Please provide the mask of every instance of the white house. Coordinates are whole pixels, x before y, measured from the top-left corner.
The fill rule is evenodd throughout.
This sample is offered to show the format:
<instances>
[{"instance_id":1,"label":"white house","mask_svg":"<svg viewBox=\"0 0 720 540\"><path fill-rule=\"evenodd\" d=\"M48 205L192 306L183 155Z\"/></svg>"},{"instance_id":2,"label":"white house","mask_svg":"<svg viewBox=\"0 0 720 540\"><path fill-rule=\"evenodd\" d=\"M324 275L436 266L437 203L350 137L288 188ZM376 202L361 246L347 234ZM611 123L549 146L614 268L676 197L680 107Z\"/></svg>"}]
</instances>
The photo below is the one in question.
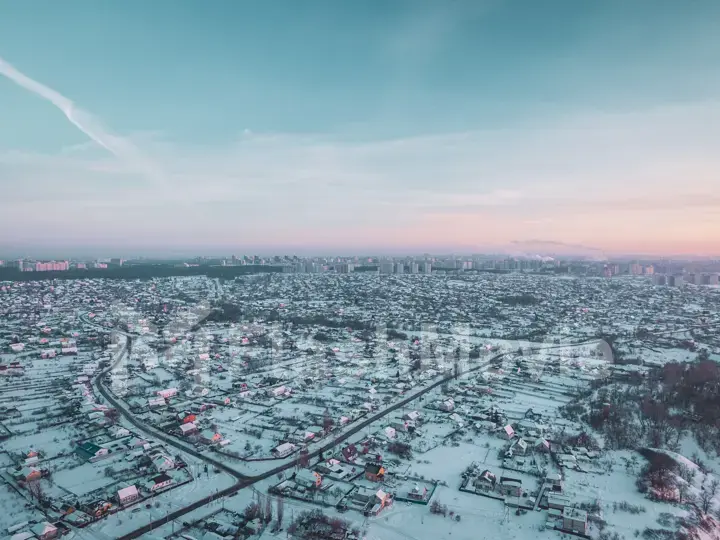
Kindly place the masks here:
<instances>
[{"instance_id":1,"label":"white house","mask_svg":"<svg viewBox=\"0 0 720 540\"><path fill-rule=\"evenodd\" d=\"M32 527L31 531L38 539L43 540L49 540L58 537L58 530L55 526L48 522L41 522Z\"/></svg>"},{"instance_id":2,"label":"white house","mask_svg":"<svg viewBox=\"0 0 720 540\"><path fill-rule=\"evenodd\" d=\"M389 439L395 439L397 435L396 430L392 427L388 426L384 428L384 432L385 436Z\"/></svg>"},{"instance_id":3,"label":"white house","mask_svg":"<svg viewBox=\"0 0 720 540\"><path fill-rule=\"evenodd\" d=\"M517 439L515 443L511 447L512 452L516 455L525 455L528 448L527 443L522 439Z\"/></svg>"},{"instance_id":4,"label":"white house","mask_svg":"<svg viewBox=\"0 0 720 540\"><path fill-rule=\"evenodd\" d=\"M122 505L128 504L138 499L139 497L139 493L135 485L132 485L119 490L117 494L119 503Z\"/></svg>"},{"instance_id":5,"label":"white house","mask_svg":"<svg viewBox=\"0 0 720 540\"><path fill-rule=\"evenodd\" d=\"M296 446L291 443L283 443L272 450L272 454L276 457L285 457L289 455L296 450Z\"/></svg>"},{"instance_id":6,"label":"white house","mask_svg":"<svg viewBox=\"0 0 720 540\"><path fill-rule=\"evenodd\" d=\"M538 438L535 442L534 445L535 451L542 452L549 452L550 450L550 444L546 439L542 438Z\"/></svg>"},{"instance_id":7,"label":"white house","mask_svg":"<svg viewBox=\"0 0 720 540\"><path fill-rule=\"evenodd\" d=\"M126 437L130 435L130 431L127 429L121 426L113 426L110 430L110 434L115 438L119 438Z\"/></svg>"},{"instance_id":8,"label":"white house","mask_svg":"<svg viewBox=\"0 0 720 540\"><path fill-rule=\"evenodd\" d=\"M273 389L269 389L267 393L269 397L279 397L283 395L288 394L290 393L290 389L286 387L284 385Z\"/></svg>"},{"instance_id":9,"label":"white house","mask_svg":"<svg viewBox=\"0 0 720 540\"><path fill-rule=\"evenodd\" d=\"M196 425L192 422L187 422L187 423L180 425L181 434L184 436L188 436L198 432L198 429Z\"/></svg>"},{"instance_id":10,"label":"white house","mask_svg":"<svg viewBox=\"0 0 720 540\"><path fill-rule=\"evenodd\" d=\"M162 397L155 397L157 398L152 398L148 399L148 407L153 408L161 407L166 405L165 399Z\"/></svg>"},{"instance_id":11,"label":"white house","mask_svg":"<svg viewBox=\"0 0 720 540\"><path fill-rule=\"evenodd\" d=\"M162 473L155 477L147 483L147 486L150 491L156 491L172 484L173 480L171 477L164 473Z\"/></svg>"},{"instance_id":12,"label":"white house","mask_svg":"<svg viewBox=\"0 0 720 540\"><path fill-rule=\"evenodd\" d=\"M159 396L160 396L165 399L168 399L175 396L178 392L177 388L167 388L169 389L160 390L155 393Z\"/></svg>"},{"instance_id":13,"label":"white house","mask_svg":"<svg viewBox=\"0 0 720 540\"><path fill-rule=\"evenodd\" d=\"M420 418L420 414L416 411L414 410L403 415L403 419L408 421L417 422Z\"/></svg>"},{"instance_id":14,"label":"white house","mask_svg":"<svg viewBox=\"0 0 720 540\"><path fill-rule=\"evenodd\" d=\"M158 453L152 457L152 464L155 469L159 472L164 472L175 468L175 464L174 460L170 457L162 453Z\"/></svg>"},{"instance_id":15,"label":"white house","mask_svg":"<svg viewBox=\"0 0 720 540\"><path fill-rule=\"evenodd\" d=\"M455 404L454 406L454 401L451 397L441 403L439 407L441 411L442 410L448 412L454 410Z\"/></svg>"}]
</instances>

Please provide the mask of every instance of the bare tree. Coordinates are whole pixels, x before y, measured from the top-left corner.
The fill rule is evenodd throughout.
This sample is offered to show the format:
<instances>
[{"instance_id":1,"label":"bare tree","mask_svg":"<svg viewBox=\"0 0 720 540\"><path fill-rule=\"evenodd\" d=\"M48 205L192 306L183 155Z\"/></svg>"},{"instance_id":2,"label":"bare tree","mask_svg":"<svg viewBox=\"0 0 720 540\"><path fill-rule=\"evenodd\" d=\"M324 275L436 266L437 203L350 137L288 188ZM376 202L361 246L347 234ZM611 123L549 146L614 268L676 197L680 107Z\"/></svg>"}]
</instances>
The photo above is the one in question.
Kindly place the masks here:
<instances>
[{"instance_id":1,"label":"bare tree","mask_svg":"<svg viewBox=\"0 0 720 540\"><path fill-rule=\"evenodd\" d=\"M272 521L273 513L272 505L272 501L271 497L267 497L266 499L265 506L264 519L266 523L270 523Z\"/></svg>"},{"instance_id":2,"label":"bare tree","mask_svg":"<svg viewBox=\"0 0 720 540\"><path fill-rule=\"evenodd\" d=\"M282 523L284 515L284 502L282 497L278 497L276 503L276 508L278 527L279 529L282 525Z\"/></svg>"},{"instance_id":3,"label":"bare tree","mask_svg":"<svg viewBox=\"0 0 720 540\"><path fill-rule=\"evenodd\" d=\"M43 498L44 492L40 480L36 479L31 481L27 483L27 489L31 497L39 501Z\"/></svg>"},{"instance_id":4,"label":"bare tree","mask_svg":"<svg viewBox=\"0 0 720 540\"><path fill-rule=\"evenodd\" d=\"M678 487L679 499L679 503L682 504L686 502L691 502L690 498L689 486L687 482L683 481L679 483Z\"/></svg>"},{"instance_id":5,"label":"bare tree","mask_svg":"<svg viewBox=\"0 0 720 540\"><path fill-rule=\"evenodd\" d=\"M718 493L718 489L720 488L720 482L716 479L708 484L707 481L703 484L699 497L699 502L702 513L707 514L710 510L712 508L713 500Z\"/></svg>"}]
</instances>

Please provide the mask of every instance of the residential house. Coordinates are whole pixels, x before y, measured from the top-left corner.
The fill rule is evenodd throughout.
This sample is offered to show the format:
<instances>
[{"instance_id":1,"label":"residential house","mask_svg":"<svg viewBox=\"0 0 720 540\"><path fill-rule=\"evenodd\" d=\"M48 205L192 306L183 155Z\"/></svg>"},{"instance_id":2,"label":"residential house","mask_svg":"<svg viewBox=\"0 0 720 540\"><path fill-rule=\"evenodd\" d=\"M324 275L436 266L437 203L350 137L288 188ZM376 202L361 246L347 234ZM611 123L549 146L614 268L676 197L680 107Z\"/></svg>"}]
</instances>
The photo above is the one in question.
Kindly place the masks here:
<instances>
[{"instance_id":1,"label":"residential house","mask_svg":"<svg viewBox=\"0 0 720 540\"><path fill-rule=\"evenodd\" d=\"M441 410L447 412L453 411L455 407L454 400L450 398L440 403L439 408Z\"/></svg>"},{"instance_id":2,"label":"residential house","mask_svg":"<svg viewBox=\"0 0 720 540\"><path fill-rule=\"evenodd\" d=\"M381 464L373 463L368 463L365 467L365 478L369 480L374 482L378 482L383 481L386 472L384 468Z\"/></svg>"},{"instance_id":3,"label":"residential house","mask_svg":"<svg viewBox=\"0 0 720 540\"><path fill-rule=\"evenodd\" d=\"M547 473L545 479L546 484L548 484L551 490L555 492L561 492L563 487L561 474L557 473Z\"/></svg>"},{"instance_id":4,"label":"residential house","mask_svg":"<svg viewBox=\"0 0 720 540\"><path fill-rule=\"evenodd\" d=\"M148 407L151 408L155 408L162 407L166 405L166 400L162 397L158 397L154 398L149 398L148 401Z\"/></svg>"},{"instance_id":5,"label":"residential house","mask_svg":"<svg viewBox=\"0 0 720 540\"><path fill-rule=\"evenodd\" d=\"M505 436L508 438L506 439L512 439L515 435L515 431L512 426L508 424L503 428Z\"/></svg>"},{"instance_id":6,"label":"residential house","mask_svg":"<svg viewBox=\"0 0 720 540\"><path fill-rule=\"evenodd\" d=\"M190 412L181 412L183 413L178 413L177 417L179 422L182 424L193 422L194 423L197 419L196 415Z\"/></svg>"},{"instance_id":7,"label":"residential house","mask_svg":"<svg viewBox=\"0 0 720 540\"><path fill-rule=\"evenodd\" d=\"M273 457L280 458L285 457L291 454L295 451L296 447L294 444L287 442L278 446L272 450Z\"/></svg>"},{"instance_id":8,"label":"residential house","mask_svg":"<svg viewBox=\"0 0 720 540\"><path fill-rule=\"evenodd\" d=\"M384 433L386 438L392 440L390 439L394 439L397 437L396 430L392 427L388 426L384 428Z\"/></svg>"},{"instance_id":9,"label":"residential house","mask_svg":"<svg viewBox=\"0 0 720 540\"><path fill-rule=\"evenodd\" d=\"M385 506L389 504L391 500L389 495L382 490L378 490L375 495L374 504L370 509L369 514L374 516L378 515Z\"/></svg>"},{"instance_id":10,"label":"residential house","mask_svg":"<svg viewBox=\"0 0 720 540\"><path fill-rule=\"evenodd\" d=\"M165 473L163 473L150 480L147 484L147 488L151 491L156 491L166 487L173 483L173 479Z\"/></svg>"},{"instance_id":11,"label":"residential house","mask_svg":"<svg viewBox=\"0 0 720 540\"><path fill-rule=\"evenodd\" d=\"M351 495L352 501L358 504L367 506L371 501L374 495L369 489L362 486L359 486Z\"/></svg>"},{"instance_id":12,"label":"residential house","mask_svg":"<svg viewBox=\"0 0 720 540\"><path fill-rule=\"evenodd\" d=\"M416 484L411 491L406 494L406 497L413 500L422 501L426 499L428 491L427 487L424 487L422 491L420 489L418 485Z\"/></svg>"},{"instance_id":13,"label":"residential house","mask_svg":"<svg viewBox=\"0 0 720 540\"><path fill-rule=\"evenodd\" d=\"M126 437L130 435L130 431L122 426L116 426L118 425L114 426L110 429L110 433L113 438L121 438Z\"/></svg>"},{"instance_id":14,"label":"residential house","mask_svg":"<svg viewBox=\"0 0 720 540\"><path fill-rule=\"evenodd\" d=\"M311 433L313 434L315 438L319 438L323 437L326 433L324 428L321 426L314 425L307 428L307 432Z\"/></svg>"},{"instance_id":15,"label":"residential house","mask_svg":"<svg viewBox=\"0 0 720 540\"><path fill-rule=\"evenodd\" d=\"M290 389L283 385L275 388L269 389L266 394L270 397L275 397L277 398L290 393Z\"/></svg>"},{"instance_id":16,"label":"residential house","mask_svg":"<svg viewBox=\"0 0 720 540\"><path fill-rule=\"evenodd\" d=\"M152 461L152 465L157 472L161 473L175 468L175 461L170 457L162 453L158 453L151 457Z\"/></svg>"},{"instance_id":17,"label":"residential house","mask_svg":"<svg viewBox=\"0 0 720 540\"><path fill-rule=\"evenodd\" d=\"M562 511L564 510L564 508L571 505L571 501L569 497L555 493L550 493L547 497L548 507L552 509L556 509Z\"/></svg>"},{"instance_id":18,"label":"residential house","mask_svg":"<svg viewBox=\"0 0 720 540\"><path fill-rule=\"evenodd\" d=\"M488 470L485 470L475 479L474 484L475 489L486 492L491 492L495 491L497 483L497 479L496 475L492 473Z\"/></svg>"},{"instance_id":19,"label":"residential house","mask_svg":"<svg viewBox=\"0 0 720 540\"><path fill-rule=\"evenodd\" d=\"M203 397L209 394L209 389L199 385L195 385L189 393L191 395L197 397Z\"/></svg>"},{"instance_id":20,"label":"residential house","mask_svg":"<svg viewBox=\"0 0 720 540\"><path fill-rule=\"evenodd\" d=\"M322 483L322 476L318 472L307 469L302 469L296 473L295 478L295 483L307 489L316 489L320 487Z\"/></svg>"},{"instance_id":21,"label":"residential house","mask_svg":"<svg viewBox=\"0 0 720 540\"><path fill-rule=\"evenodd\" d=\"M160 390L156 392L156 394L164 399L168 399L175 396L178 392L177 388L167 388L169 389Z\"/></svg>"},{"instance_id":22,"label":"residential house","mask_svg":"<svg viewBox=\"0 0 720 540\"><path fill-rule=\"evenodd\" d=\"M506 454L508 456L512 456L516 455L523 456L527 453L528 445L523 439L516 439L514 443L511 446Z\"/></svg>"},{"instance_id":23,"label":"residential house","mask_svg":"<svg viewBox=\"0 0 720 540\"><path fill-rule=\"evenodd\" d=\"M108 448L101 447L91 442L84 442L76 447L75 452L81 457L87 461L94 462L108 457L110 452Z\"/></svg>"},{"instance_id":24,"label":"residential house","mask_svg":"<svg viewBox=\"0 0 720 540\"><path fill-rule=\"evenodd\" d=\"M42 522L35 525L30 529L33 534L40 540L50 540L56 538L58 535L58 529L52 524L48 522Z\"/></svg>"},{"instance_id":25,"label":"residential house","mask_svg":"<svg viewBox=\"0 0 720 540\"><path fill-rule=\"evenodd\" d=\"M118 502L122 505L126 505L135 501L139 498L139 493L136 487L133 485L120 489L117 494Z\"/></svg>"},{"instance_id":26,"label":"residential house","mask_svg":"<svg viewBox=\"0 0 720 540\"><path fill-rule=\"evenodd\" d=\"M421 420L420 414L419 412L414 410L403 415L403 420L404 420L417 423Z\"/></svg>"},{"instance_id":27,"label":"residential house","mask_svg":"<svg viewBox=\"0 0 720 540\"><path fill-rule=\"evenodd\" d=\"M13 473L13 476L17 482L29 482L40 479L42 475L41 470L34 467L23 467L20 471Z\"/></svg>"},{"instance_id":28,"label":"residential house","mask_svg":"<svg viewBox=\"0 0 720 540\"><path fill-rule=\"evenodd\" d=\"M546 453L550 453L550 443L544 438L540 437L535 441L534 446L534 450L537 452Z\"/></svg>"},{"instance_id":29,"label":"residential house","mask_svg":"<svg viewBox=\"0 0 720 540\"><path fill-rule=\"evenodd\" d=\"M197 433L198 429L196 425L192 422L188 422L181 425L180 424L180 429L182 436L189 436Z\"/></svg>"},{"instance_id":30,"label":"residential house","mask_svg":"<svg viewBox=\"0 0 720 540\"><path fill-rule=\"evenodd\" d=\"M344 447L341 451L344 459L349 462L353 462L357 458L358 452L356 446L353 444L349 444L348 446Z\"/></svg>"},{"instance_id":31,"label":"residential house","mask_svg":"<svg viewBox=\"0 0 720 540\"><path fill-rule=\"evenodd\" d=\"M583 534L583 535L587 534L587 529L588 517L586 511L568 506L563 509L562 519L563 517L563 529L575 533Z\"/></svg>"},{"instance_id":32,"label":"residential house","mask_svg":"<svg viewBox=\"0 0 720 540\"><path fill-rule=\"evenodd\" d=\"M497 488L498 492L505 496L510 497L520 497L522 494L522 481L519 479L507 477L501 477Z\"/></svg>"},{"instance_id":33,"label":"residential house","mask_svg":"<svg viewBox=\"0 0 720 540\"><path fill-rule=\"evenodd\" d=\"M218 443L223 439L221 434L210 429L205 429L200 434L200 438L203 443L208 444ZM187 425L186 423L182 425Z\"/></svg>"}]
</instances>

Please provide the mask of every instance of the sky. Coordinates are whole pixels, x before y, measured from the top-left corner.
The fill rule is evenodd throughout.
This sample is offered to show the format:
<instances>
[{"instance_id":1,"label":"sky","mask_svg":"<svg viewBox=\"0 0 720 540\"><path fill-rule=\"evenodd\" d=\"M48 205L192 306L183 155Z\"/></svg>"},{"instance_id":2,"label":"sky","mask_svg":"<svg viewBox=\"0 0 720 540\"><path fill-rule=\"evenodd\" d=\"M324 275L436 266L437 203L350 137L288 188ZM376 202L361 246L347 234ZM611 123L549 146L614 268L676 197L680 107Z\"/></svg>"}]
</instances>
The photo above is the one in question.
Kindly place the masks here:
<instances>
[{"instance_id":1,"label":"sky","mask_svg":"<svg viewBox=\"0 0 720 540\"><path fill-rule=\"evenodd\" d=\"M694 0L692 6L673 0L457 0L275 1L75 0L0 1L0 254L85 253L107 256L176 253L324 253L503 252L516 255L565 251L609 254L720 255L720 1Z\"/></svg>"}]
</instances>

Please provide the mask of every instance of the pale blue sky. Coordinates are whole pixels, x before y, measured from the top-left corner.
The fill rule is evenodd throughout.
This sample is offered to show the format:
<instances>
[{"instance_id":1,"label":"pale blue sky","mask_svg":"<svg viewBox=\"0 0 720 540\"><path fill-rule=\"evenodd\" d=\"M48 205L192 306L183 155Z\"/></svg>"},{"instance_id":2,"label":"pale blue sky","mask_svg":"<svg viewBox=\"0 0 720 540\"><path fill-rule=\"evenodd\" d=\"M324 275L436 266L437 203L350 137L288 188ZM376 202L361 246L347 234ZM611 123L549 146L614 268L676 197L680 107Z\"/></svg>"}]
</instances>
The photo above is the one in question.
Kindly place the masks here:
<instances>
[{"instance_id":1,"label":"pale blue sky","mask_svg":"<svg viewBox=\"0 0 720 540\"><path fill-rule=\"evenodd\" d=\"M678 250L681 239L691 237L692 251L720 250L718 234L707 233L719 224L720 170L715 153L720 141L720 2L712 0L485 1L220 1L162 0L84 1L0 0L0 58L21 74L67 98L105 139L107 150L95 143L54 105L5 77L0 77L0 185L7 196L0 205L0 227L38 213L0 240L0 246L101 245L121 249L179 246L219 248L260 246L330 248L496 247L531 238L594 245L606 250ZM587 209L599 207L613 216L604 235ZM646 227L629 239L623 223L639 214ZM682 217L672 202L685 201L688 211Z\"/></svg>"}]
</instances>

